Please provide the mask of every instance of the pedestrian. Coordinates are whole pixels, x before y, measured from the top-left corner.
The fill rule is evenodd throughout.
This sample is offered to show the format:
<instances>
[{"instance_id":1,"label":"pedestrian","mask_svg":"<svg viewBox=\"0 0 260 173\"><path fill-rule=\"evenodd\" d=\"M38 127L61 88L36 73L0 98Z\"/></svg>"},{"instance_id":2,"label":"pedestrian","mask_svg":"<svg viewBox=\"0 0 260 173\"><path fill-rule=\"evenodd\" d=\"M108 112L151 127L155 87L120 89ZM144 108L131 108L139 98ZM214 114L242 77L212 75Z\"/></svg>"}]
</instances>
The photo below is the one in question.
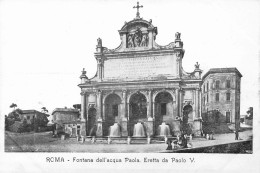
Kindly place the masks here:
<instances>
[{"instance_id":1,"label":"pedestrian","mask_svg":"<svg viewBox=\"0 0 260 173\"><path fill-rule=\"evenodd\" d=\"M237 129L235 132L235 140L238 140L239 136L239 133Z\"/></svg>"},{"instance_id":2,"label":"pedestrian","mask_svg":"<svg viewBox=\"0 0 260 173\"><path fill-rule=\"evenodd\" d=\"M168 146L167 146L166 150L172 150L172 141L168 139L167 142Z\"/></svg>"}]
</instances>

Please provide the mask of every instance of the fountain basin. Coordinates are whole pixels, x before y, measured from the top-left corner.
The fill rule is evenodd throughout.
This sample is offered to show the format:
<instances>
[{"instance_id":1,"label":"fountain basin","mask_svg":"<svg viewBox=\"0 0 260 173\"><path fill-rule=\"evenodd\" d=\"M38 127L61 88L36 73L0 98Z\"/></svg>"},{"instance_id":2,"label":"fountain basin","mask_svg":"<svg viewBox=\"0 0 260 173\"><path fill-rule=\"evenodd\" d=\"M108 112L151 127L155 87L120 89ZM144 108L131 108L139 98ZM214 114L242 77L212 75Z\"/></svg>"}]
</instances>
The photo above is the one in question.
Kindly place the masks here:
<instances>
[{"instance_id":1,"label":"fountain basin","mask_svg":"<svg viewBox=\"0 0 260 173\"><path fill-rule=\"evenodd\" d=\"M161 136L171 136L170 131L169 125L167 125L163 122L160 126L159 124L158 131L158 135Z\"/></svg>"},{"instance_id":2,"label":"fountain basin","mask_svg":"<svg viewBox=\"0 0 260 173\"><path fill-rule=\"evenodd\" d=\"M114 123L114 125L110 126L109 132L109 136L112 137L121 137L121 133L119 124L118 123Z\"/></svg>"},{"instance_id":3,"label":"fountain basin","mask_svg":"<svg viewBox=\"0 0 260 173\"><path fill-rule=\"evenodd\" d=\"M134 125L133 136L134 137L146 137L146 136L143 124L140 122L138 122L138 123Z\"/></svg>"}]
</instances>

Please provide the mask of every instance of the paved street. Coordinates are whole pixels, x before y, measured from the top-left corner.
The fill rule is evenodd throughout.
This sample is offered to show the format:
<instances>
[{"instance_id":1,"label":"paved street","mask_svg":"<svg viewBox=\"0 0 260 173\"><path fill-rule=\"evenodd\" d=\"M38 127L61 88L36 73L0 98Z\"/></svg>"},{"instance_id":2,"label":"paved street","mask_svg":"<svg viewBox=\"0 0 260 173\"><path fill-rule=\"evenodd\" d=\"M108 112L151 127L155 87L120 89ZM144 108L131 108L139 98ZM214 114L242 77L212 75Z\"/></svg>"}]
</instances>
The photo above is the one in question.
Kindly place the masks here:
<instances>
[{"instance_id":1,"label":"paved street","mask_svg":"<svg viewBox=\"0 0 260 173\"><path fill-rule=\"evenodd\" d=\"M5 132L5 151L8 152L85 152L96 153L100 152L105 153L141 153L152 153L163 152L167 147L166 143L160 142L152 142L152 144L145 144L145 141L136 141L129 145L126 144L126 141L117 141L117 143L113 142L109 146L106 141L102 141L98 140L95 144L92 144L90 140L86 140L85 143L81 143L72 138L64 140L60 140L60 138L52 138L52 134L50 132L38 133L17 134L15 133ZM214 134L214 140L207 140L204 138L195 138L189 142L193 148L200 147L236 142L234 133L229 133L227 134ZM251 128L239 133L240 140L238 141L252 139L252 132Z\"/></svg>"}]
</instances>

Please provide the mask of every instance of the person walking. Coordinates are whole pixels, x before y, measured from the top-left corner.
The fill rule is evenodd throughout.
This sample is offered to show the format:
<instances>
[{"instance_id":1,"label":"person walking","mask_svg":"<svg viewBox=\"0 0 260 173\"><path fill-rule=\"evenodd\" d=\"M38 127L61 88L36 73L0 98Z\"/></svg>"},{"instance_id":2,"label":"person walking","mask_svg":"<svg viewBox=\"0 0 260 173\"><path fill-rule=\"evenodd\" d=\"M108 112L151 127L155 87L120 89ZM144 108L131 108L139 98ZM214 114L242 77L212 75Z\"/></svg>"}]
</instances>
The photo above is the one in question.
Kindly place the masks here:
<instances>
[{"instance_id":1,"label":"person walking","mask_svg":"<svg viewBox=\"0 0 260 173\"><path fill-rule=\"evenodd\" d=\"M237 129L235 132L235 140L238 140L239 138L239 133Z\"/></svg>"}]
</instances>

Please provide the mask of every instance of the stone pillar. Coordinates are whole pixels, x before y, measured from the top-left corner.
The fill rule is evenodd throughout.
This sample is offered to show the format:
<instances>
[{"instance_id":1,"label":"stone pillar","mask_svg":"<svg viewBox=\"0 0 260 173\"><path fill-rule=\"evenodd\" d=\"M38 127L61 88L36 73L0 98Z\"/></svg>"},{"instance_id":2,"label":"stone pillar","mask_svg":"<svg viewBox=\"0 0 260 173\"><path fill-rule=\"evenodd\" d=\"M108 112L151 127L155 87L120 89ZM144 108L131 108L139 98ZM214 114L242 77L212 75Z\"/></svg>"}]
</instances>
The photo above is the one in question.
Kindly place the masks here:
<instances>
[{"instance_id":1,"label":"stone pillar","mask_svg":"<svg viewBox=\"0 0 260 173\"><path fill-rule=\"evenodd\" d=\"M152 90L149 90L148 93L148 100L149 98L148 106L147 119L148 117L147 126L147 136L149 137L154 135L154 119L152 117L152 104L153 106L152 97Z\"/></svg>"},{"instance_id":2,"label":"stone pillar","mask_svg":"<svg viewBox=\"0 0 260 173\"><path fill-rule=\"evenodd\" d=\"M102 137L103 135L103 122L101 118L98 118L97 123L97 127L96 136L98 137Z\"/></svg>"},{"instance_id":3,"label":"stone pillar","mask_svg":"<svg viewBox=\"0 0 260 173\"><path fill-rule=\"evenodd\" d=\"M82 91L81 94L81 117L80 115L81 122L85 122L86 121L85 117L86 109L86 97L85 92Z\"/></svg>"},{"instance_id":4,"label":"stone pillar","mask_svg":"<svg viewBox=\"0 0 260 173\"><path fill-rule=\"evenodd\" d=\"M122 112L122 116L121 121L122 119L121 124L121 133L123 137L124 137L128 136L127 121L127 111L126 113L127 107L127 101L126 92L128 91L124 90L122 94L123 96L123 101L122 99L123 104L122 105L122 110L121 108Z\"/></svg>"},{"instance_id":5,"label":"stone pillar","mask_svg":"<svg viewBox=\"0 0 260 173\"><path fill-rule=\"evenodd\" d=\"M178 102L179 106L179 116L182 117L183 116L182 113L183 99L183 91L184 93L183 89L180 89L179 94L179 104Z\"/></svg>"},{"instance_id":6,"label":"stone pillar","mask_svg":"<svg viewBox=\"0 0 260 173\"><path fill-rule=\"evenodd\" d=\"M126 33L123 33L121 37L122 41L122 45L123 43L122 47L125 48L127 47L127 44Z\"/></svg>"},{"instance_id":7,"label":"stone pillar","mask_svg":"<svg viewBox=\"0 0 260 173\"><path fill-rule=\"evenodd\" d=\"M81 92L81 112L80 121L81 119L80 125L81 123L80 128L80 135L82 136L86 136L86 124L87 122L85 118L86 116L86 104L87 106L86 94L85 92Z\"/></svg>"},{"instance_id":8,"label":"stone pillar","mask_svg":"<svg viewBox=\"0 0 260 173\"><path fill-rule=\"evenodd\" d=\"M155 116L156 113L155 108L155 101L153 101L152 103L153 107L152 105L153 110L152 114L153 112L153 118L155 119L156 114Z\"/></svg>"},{"instance_id":9,"label":"stone pillar","mask_svg":"<svg viewBox=\"0 0 260 173\"><path fill-rule=\"evenodd\" d=\"M96 94L97 96L97 118L100 119L101 118L102 120L102 93L99 89Z\"/></svg>"},{"instance_id":10,"label":"stone pillar","mask_svg":"<svg viewBox=\"0 0 260 173\"><path fill-rule=\"evenodd\" d=\"M154 119L151 117L149 117L147 123L147 136L150 137L154 135Z\"/></svg>"},{"instance_id":11,"label":"stone pillar","mask_svg":"<svg viewBox=\"0 0 260 173\"><path fill-rule=\"evenodd\" d=\"M180 105L179 100L179 91L178 87L175 91L176 99L176 103L175 101L176 105L176 113L177 115L175 116L179 117L181 116L179 113L179 103Z\"/></svg>"},{"instance_id":12,"label":"stone pillar","mask_svg":"<svg viewBox=\"0 0 260 173\"><path fill-rule=\"evenodd\" d=\"M101 137L103 136L103 131L102 124L103 126L102 115L102 93L99 89L97 92L97 127L96 136Z\"/></svg>"},{"instance_id":13,"label":"stone pillar","mask_svg":"<svg viewBox=\"0 0 260 173\"><path fill-rule=\"evenodd\" d=\"M148 43L148 47L151 48L153 47L153 34L152 30L147 31L149 32L148 35L149 38Z\"/></svg>"},{"instance_id":14,"label":"stone pillar","mask_svg":"<svg viewBox=\"0 0 260 173\"><path fill-rule=\"evenodd\" d=\"M150 89L148 92L148 100L149 98L148 103L147 115L147 119L148 118L152 117L152 92Z\"/></svg>"},{"instance_id":15,"label":"stone pillar","mask_svg":"<svg viewBox=\"0 0 260 173\"><path fill-rule=\"evenodd\" d=\"M102 107L103 118L104 122L106 117L105 112L105 102L103 102Z\"/></svg>"},{"instance_id":16,"label":"stone pillar","mask_svg":"<svg viewBox=\"0 0 260 173\"><path fill-rule=\"evenodd\" d=\"M202 119L202 92L200 88L199 93L199 118Z\"/></svg>"},{"instance_id":17,"label":"stone pillar","mask_svg":"<svg viewBox=\"0 0 260 173\"><path fill-rule=\"evenodd\" d=\"M195 119L198 119L199 117L199 89L196 89L195 92L195 111L196 109L195 114Z\"/></svg>"}]
</instances>

